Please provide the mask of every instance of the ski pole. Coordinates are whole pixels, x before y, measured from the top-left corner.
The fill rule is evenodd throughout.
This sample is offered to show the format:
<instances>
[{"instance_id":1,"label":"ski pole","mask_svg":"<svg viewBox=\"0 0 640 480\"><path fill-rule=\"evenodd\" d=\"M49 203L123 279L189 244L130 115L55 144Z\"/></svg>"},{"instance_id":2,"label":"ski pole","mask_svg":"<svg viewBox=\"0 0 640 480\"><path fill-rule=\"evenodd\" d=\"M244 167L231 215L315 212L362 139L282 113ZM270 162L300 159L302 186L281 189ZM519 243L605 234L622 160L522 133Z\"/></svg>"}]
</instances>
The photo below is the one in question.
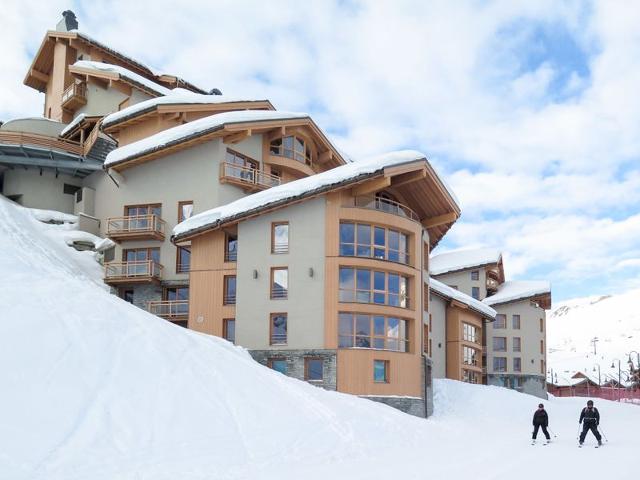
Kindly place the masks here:
<instances>
[{"instance_id":1,"label":"ski pole","mask_svg":"<svg viewBox=\"0 0 640 480\"><path fill-rule=\"evenodd\" d=\"M557 436L553 430L551 428L547 427L549 432L553 435L554 438L557 438Z\"/></svg>"},{"instance_id":2,"label":"ski pole","mask_svg":"<svg viewBox=\"0 0 640 480\"><path fill-rule=\"evenodd\" d=\"M599 430L602 435L607 443L608 443L608 440L603 430L602 431L602 427L598 426L599 428Z\"/></svg>"},{"instance_id":3,"label":"ski pole","mask_svg":"<svg viewBox=\"0 0 640 480\"><path fill-rule=\"evenodd\" d=\"M577 438L578 440L580 439L580 435L581 425L579 422L579 425L577 434Z\"/></svg>"}]
</instances>

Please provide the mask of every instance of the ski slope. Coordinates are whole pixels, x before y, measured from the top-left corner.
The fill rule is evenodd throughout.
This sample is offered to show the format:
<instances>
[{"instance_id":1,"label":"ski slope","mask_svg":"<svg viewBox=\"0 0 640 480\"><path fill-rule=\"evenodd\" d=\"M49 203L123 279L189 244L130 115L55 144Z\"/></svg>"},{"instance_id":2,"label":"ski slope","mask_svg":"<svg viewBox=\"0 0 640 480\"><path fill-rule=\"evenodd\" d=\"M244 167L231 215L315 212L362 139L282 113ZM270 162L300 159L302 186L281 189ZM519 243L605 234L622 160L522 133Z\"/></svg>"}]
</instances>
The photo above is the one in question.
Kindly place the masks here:
<instances>
[{"instance_id":1,"label":"ski slope","mask_svg":"<svg viewBox=\"0 0 640 480\"><path fill-rule=\"evenodd\" d=\"M570 377L576 370L590 376L597 384L598 380L597 364L600 364L600 375L602 383L612 378L618 380L618 358L621 362L622 371L628 370L627 362L631 351L640 351L640 311L637 307L640 302L640 290L636 289L618 295L581 298L562 303L548 315L548 364L559 377ZM591 340L597 338L595 355ZM633 352L632 359L636 366L638 356ZM621 376L624 383L625 374Z\"/></svg>"},{"instance_id":2,"label":"ski slope","mask_svg":"<svg viewBox=\"0 0 640 480\"><path fill-rule=\"evenodd\" d=\"M0 479L128 480L299 479L499 479L575 476L584 479L615 475L616 480L638 478L634 462L640 443L631 427L640 425L640 407L597 401L609 444L602 450L577 449L575 439L581 399L558 399L545 402L558 440L550 446L530 446L531 416L539 399L495 387L475 386L449 381L435 382L437 415L427 420L411 417L380 404L325 390L288 378L255 363L246 352L225 341L184 330L121 301L96 284L83 254L68 247L62 239L50 234L52 226L39 223L28 213L0 197L0 410Z\"/></svg>"}]
</instances>

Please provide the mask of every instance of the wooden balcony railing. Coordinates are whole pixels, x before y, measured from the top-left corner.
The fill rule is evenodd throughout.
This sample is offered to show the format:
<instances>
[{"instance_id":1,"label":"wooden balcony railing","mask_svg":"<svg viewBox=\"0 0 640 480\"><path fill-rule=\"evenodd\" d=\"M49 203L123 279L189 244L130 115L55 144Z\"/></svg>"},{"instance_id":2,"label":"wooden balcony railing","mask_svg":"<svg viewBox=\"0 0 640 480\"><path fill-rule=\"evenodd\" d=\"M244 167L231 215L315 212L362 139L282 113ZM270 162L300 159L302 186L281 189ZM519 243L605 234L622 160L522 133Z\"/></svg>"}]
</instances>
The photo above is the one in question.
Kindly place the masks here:
<instances>
[{"instance_id":1,"label":"wooden balcony railing","mask_svg":"<svg viewBox=\"0 0 640 480\"><path fill-rule=\"evenodd\" d=\"M188 316L189 310L189 304L188 300L173 300L171 301L150 301L148 304L148 311L153 314L169 320L182 320Z\"/></svg>"},{"instance_id":2,"label":"wooden balcony railing","mask_svg":"<svg viewBox=\"0 0 640 480\"><path fill-rule=\"evenodd\" d=\"M82 155L83 151L82 146L77 142L38 134L6 131L0 131L0 143L9 145L30 146L43 147L49 149L61 150L67 152L77 155Z\"/></svg>"},{"instance_id":3,"label":"wooden balcony railing","mask_svg":"<svg viewBox=\"0 0 640 480\"><path fill-rule=\"evenodd\" d=\"M220 180L235 183L255 189L265 189L280 185L281 181L279 177L248 167L225 162L221 164Z\"/></svg>"},{"instance_id":4,"label":"wooden balcony railing","mask_svg":"<svg viewBox=\"0 0 640 480\"><path fill-rule=\"evenodd\" d=\"M410 208L398 202L392 200L375 197L363 196L359 196L354 199L355 203L355 207L381 211L399 216L405 217L418 222L420 221L418 215Z\"/></svg>"},{"instance_id":5,"label":"wooden balcony railing","mask_svg":"<svg viewBox=\"0 0 640 480\"><path fill-rule=\"evenodd\" d=\"M147 260L143 261L119 262L110 262L105 264L105 282L109 284L138 283L154 283L159 281L162 276L163 266L152 260Z\"/></svg>"},{"instance_id":6,"label":"wooden balcony railing","mask_svg":"<svg viewBox=\"0 0 640 480\"><path fill-rule=\"evenodd\" d=\"M65 89L62 95L61 103L63 108L73 110L87 103L87 90L86 83L83 82L79 83L74 83Z\"/></svg>"},{"instance_id":7,"label":"wooden balcony railing","mask_svg":"<svg viewBox=\"0 0 640 480\"><path fill-rule=\"evenodd\" d=\"M167 223L155 214L149 214L145 215L116 217L111 217L107 219L107 236L115 240L141 240L146 239L163 240L165 237L165 224Z\"/></svg>"}]
</instances>

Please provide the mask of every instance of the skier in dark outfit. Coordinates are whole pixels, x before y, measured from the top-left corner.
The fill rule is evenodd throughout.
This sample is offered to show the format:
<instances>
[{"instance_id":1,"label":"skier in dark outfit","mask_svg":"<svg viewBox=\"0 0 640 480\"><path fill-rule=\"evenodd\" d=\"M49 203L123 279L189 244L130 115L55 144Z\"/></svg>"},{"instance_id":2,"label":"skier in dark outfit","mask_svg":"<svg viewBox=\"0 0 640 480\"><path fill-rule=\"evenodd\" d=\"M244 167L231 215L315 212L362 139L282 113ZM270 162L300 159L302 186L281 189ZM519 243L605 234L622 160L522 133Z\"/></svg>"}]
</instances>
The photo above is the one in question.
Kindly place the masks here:
<instances>
[{"instance_id":1,"label":"skier in dark outfit","mask_svg":"<svg viewBox=\"0 0 640 480\"><path fill-rule=\"evenodd\" d=\"M533 416L533 423L534 429L532 437L532 443L535 443L538 431L541 428L545 436L548 444L550 441L550 436L547 430L549 420L548 415L545 409L543 404L541 403L538 407Z\"/></svg>"},{"instance_id":2,"label":"skier in dark outfit","mask_svg":"<svg viewBox=\"0 0 640 480\"><path fill-rule=\"evenodd\" d=\"M583 444L589 429L594 435L598 442L598 446L602 446L601 436L597 429L600 419L599 411L593 405L593 401L589 400L587 403L587 407L583 408L579 419L579 423L583 423L583 429L579 438L579 446Z\"/></svg>"}]
</instances>

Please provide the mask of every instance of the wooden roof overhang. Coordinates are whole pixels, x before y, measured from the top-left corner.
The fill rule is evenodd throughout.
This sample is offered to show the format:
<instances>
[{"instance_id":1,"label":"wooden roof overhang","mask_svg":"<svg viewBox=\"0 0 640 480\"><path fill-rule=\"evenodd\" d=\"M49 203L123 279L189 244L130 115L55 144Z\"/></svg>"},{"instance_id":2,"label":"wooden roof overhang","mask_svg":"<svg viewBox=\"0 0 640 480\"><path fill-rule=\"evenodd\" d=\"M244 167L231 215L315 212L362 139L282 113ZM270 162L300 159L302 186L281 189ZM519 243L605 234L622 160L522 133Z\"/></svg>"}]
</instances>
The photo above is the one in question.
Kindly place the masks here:
<instances>
[{"instance_id":1,"label":"wooden roof overhang","mask_svg":"<svg viewBox=\"0 0 640 480\"><path fill-rule=\"evenodd\" d=\"M157 115L173 115L194 112L205 112L213 114L229 111L244 110L266 110L275 111L275 108L269 100L257 100L253 101L234 101L219 103L183 103L161 104L152 105L147 108L135 111L133 113L107 125L103 125L102 129L106 133L117 133L120 129L128 127L142 122Z\"/></svg>"},{"instance_id":2,"label":"wooden roof overhang","mask_svg":"<svg viewBox=\"0 0 640 480\"><path fill-rule=\"evenodd\" d=\"M493 308L494 305L501 305L523 301L524 300L528 300L532 303L536 303L542 308L546 310L550 309L551 305L552 297L550 292L543 293L534 295L524 295L520 297L507 300L493 304L489 305ZM490 299L492 297L486 297Z\"/></svg>"},{"instance_id":3,"label":"wooden roof overhang","mask_svg":"<svg viewBox=\"0 0 640 480\"><path fill-rule=\"evenodd\" d=\"M71 73L78 78L88 80L90 77L105 86L109 86L114 82L120 82L126 85L137 89L153 97L158 97L163 95L156 90L151 89L145 85L125 76L121 75L116 72L98 70L71 65L69 67L70 74Z\"/></svg>"},{"instance_id":4,"label":"wooden roof overhang","mask_svg":"<svg viewBox=\"0 0 640 480\"><path fill-rule=\"evenodd\" d=\"M102 117L98 115L99 116L86 116L81 120L73 126L73 128L67 131L60 135L60 138L72 139L80 133L80 131L84 130L88 128L93 128L97 122L99 122Z\"/></svg>"},{"instance_id":5,"label":"wooden roof overhang","mask_svg":"<svg viewBox=\"0 0 640 480\"><path fill-rule=\"evenodd\" d=\"M119 52L76 31L67 32L59 31L48 31L45 36L28 70L23 83L39 91L44 93L53 62L53 54L55 43L59 41L67 41L72 46L79 46L78 43L98 49L110 63L122 66L149 79L169 88L179 86L198 93L206 94L206 91L178 77L166 74L156 75L151 69L131 58Z\"/></svg>"},{"instance_id":6,"label":"wooden roof overhang","mask_svg":"<svg viewBox=\"0 0 640 480\"><path fill-rule=\"evenodd\" d=\"M433 288L430 288L429 292L439 297L448 302L451 306L459 308L465 310L470 310L476 314L482 319L486 319L490 321L494 321L496 319L476 308L472 305L464 303L449 296Z\"/></svg>"},{"instance_id":7,"label":"wooden roof overhang","mask_svg":"<svg viewBox=\"0 0 640 480\"><path fill-rule=\"evenodd\" d=\"M282 199L269 204L263 205L234 216L201 227L177 236L173 235L170 240L174 243L184 242L204 233L233 225L241 221L331 192L352 188L357 195L362 193L357 190L361 187L365 190L375 187L370 184L386 184L388 178L396 181L396 185L407 185L414 182L424 184L418 187L421 193L416 193L416 197L425 201L424 192L437 181L440 187L432 192L433 198L446 192L446 195L435 202L428 202L432 205L420 208L415 204L407 205L422 212L426 217L421 219L422 225L429 230L428 224L436 223L430 234L430 242L436 244L441 238L438 232L446 232L459 216L461 212L455 201L448 192L429 163L426 158L397 166L381 168L375 172L358 176L338 183L320 187L296 196ZM411 181L407 178L407 173L415 175Z\"/></svg>"},{"instance_id":8,"label":"wooden roof overhang","mask_svg":"<svg viewBox=\"0 0 640 480\"><path fill-rule=\"evenodd\" d=\"M299 117L290 119L264 120L259 120L236 122L230 122L212 127L135 154L105 167L120 172L126 169L187 148L221 137L224 143L231 144L237 143L254 134L262 134L277 130L287 132L289 128L302 127L306 128L323 148L320 155L328 164L336 166L346 163L340 154L310 117Z\"/></svg>"}]
</instances>

